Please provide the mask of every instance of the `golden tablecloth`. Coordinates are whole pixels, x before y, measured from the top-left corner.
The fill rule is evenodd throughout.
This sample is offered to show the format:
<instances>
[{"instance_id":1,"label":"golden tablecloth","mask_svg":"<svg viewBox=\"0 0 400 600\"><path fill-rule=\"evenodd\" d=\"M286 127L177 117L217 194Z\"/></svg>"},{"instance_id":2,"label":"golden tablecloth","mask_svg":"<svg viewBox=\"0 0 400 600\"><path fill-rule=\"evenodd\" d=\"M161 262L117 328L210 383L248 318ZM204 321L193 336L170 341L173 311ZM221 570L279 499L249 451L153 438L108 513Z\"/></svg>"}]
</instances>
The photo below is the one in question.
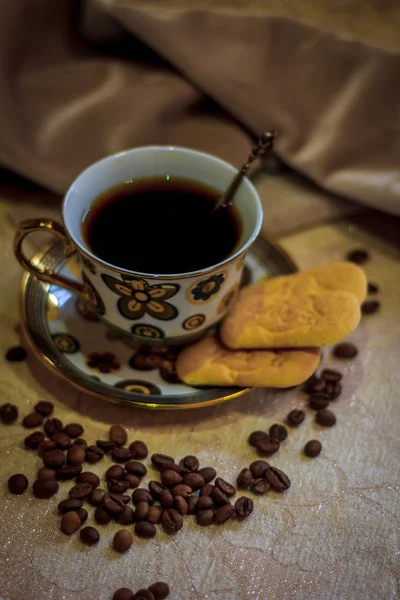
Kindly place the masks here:
<instances>
[{"instance_id":1,"label":"golden tablecloth","mask_svg":"<svg viewBox=\"0 0 400 600\"><path fill-rule=\"evenodd\" d=\"M32 484L41 459L23 448L23 439L29 433L18 425L0 426L1 469L0 536L0 598L8 600L109 600L117 587L126 586L138 589L161 579L171 584L170 600L239 600L393 599L399 596L400 567L399 562L400 360L400 261L396 252L354 229L350 234L344 222L320 226L282 238L281 242L303 269L342 258L347 250L356 246L369 247L372 259L365 267L368 279L379 284L382 306L379 314L366 317L352 338L361 350L359 356L349 363L337 364L326 349L324 361L345 371L343 394L334 407L339 422L334 428L321 430L307 408L307 420L291 434L270 462L287 472L293 483L288 493L254 497L255 509L249 520L204 528L197 527L192 517L186 519L184 529L172 538L159 529L156 538L147 542L136 538L128 554L118 555L110 545L118 525L98 526L102 538L96 547L83 547L77 535L68 538L60 532L56 504L65 496L72 483L61 483L58 495L47 501L34 498L29 490L19 497L7 492L7 477L16 472L24 472ZM3 357L7 348L19 341L15 328L19 318L18 297L21 271L13 257L11 244L14 228L5 217L5 206L0 204L0 311L1 335L0 401L17 403L22 418L39 399L52 399L56 406L55 414L65 422L82 421L87 441L104 438L111 423L122 423L129 428L129 440L144 439L151 452L166 452L178 457L193 453L199 457L202 465L215 465L220 475L233 483L240 469L256 458L254 450L247 444L247 436L254 429L266 429L274 422L280 422L291 408L304 406L306 398L299 390L272 393L259 389L230 402L203 410L155 413L102 402L83 396L62 383L55 383L30 356L28 363L7 363ZM307 459L300 453L305 442L313 437L322 440L323 452L316 460ZM89 469L102 474L112 459L108 458ZM151 467L145 481L156 477ZM92 524L92 508L87 523Z\"/></svg>"}]
</instances>

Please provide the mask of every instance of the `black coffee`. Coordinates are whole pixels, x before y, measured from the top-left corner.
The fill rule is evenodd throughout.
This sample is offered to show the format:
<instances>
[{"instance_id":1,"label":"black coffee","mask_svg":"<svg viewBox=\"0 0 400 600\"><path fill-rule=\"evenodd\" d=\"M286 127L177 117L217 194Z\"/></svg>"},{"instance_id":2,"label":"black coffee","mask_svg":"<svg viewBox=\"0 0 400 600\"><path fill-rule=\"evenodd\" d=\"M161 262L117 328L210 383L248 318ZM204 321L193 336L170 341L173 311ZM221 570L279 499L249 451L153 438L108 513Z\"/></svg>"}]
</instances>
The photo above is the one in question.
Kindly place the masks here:
<instances>
[{"instance_id":1,"label":"black coffee","mask_svg":"<svg viewBox=\"0 0 400 600\"><path fill-rule=\"evenodd\" d=\"M152 274L183 273L209 267L223 260L233 251L241 236L241 222L236 207L225 207L212 212L220 193L212 188L194 181L170 176L138 180L111 188L94 201L83 222L84 239L94 254L105 261L122 268Z\"/></svg>"}]
</instances>

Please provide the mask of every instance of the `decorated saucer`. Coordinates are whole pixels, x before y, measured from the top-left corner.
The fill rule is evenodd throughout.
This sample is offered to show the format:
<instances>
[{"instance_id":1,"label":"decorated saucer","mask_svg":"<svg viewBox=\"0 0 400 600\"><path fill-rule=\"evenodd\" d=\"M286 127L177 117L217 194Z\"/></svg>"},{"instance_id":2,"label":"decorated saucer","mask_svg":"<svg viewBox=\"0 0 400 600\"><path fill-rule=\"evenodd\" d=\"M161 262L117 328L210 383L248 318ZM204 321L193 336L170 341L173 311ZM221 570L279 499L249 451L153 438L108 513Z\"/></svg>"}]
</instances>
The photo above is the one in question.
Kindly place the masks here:
<instances>
[{"instance_id":1,"label":"decorated saucer","mask_svg":"<svg viewBox=\"0 0 400 600\"><path fill-rule=\"evenodd\" d=\"M180 382L175 370L176 350L166 347L145 347L134 344L129 344L106 326L84 301L65 289L53 285L43 284L26 272L22 280L21 306L22 324L32 347L46 365L62 378L82 391L110 401L121 401L142 407L164 409L185 409L205 406L229 400L246 392L250 388L226 387L194 388ZM290 258L278 245L263 238L259 237L247 255L241 285L248 285L266 276L273 277L295 271L296 267ZM37 266L49 268L54 272L80 280L81 276L76 257L65 258L62 242L57 242L38 253L34 260Z\"/></svg>"}]
</instances>

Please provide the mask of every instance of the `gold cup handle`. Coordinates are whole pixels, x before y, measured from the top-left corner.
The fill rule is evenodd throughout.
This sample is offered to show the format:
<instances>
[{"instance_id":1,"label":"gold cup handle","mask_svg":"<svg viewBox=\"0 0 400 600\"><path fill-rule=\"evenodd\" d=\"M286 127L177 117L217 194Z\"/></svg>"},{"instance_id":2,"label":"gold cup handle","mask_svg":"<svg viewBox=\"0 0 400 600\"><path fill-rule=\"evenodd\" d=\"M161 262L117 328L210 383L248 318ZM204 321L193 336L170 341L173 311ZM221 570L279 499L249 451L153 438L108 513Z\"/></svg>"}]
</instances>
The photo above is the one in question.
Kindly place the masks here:
<instances>
[{"instance_id":1,"label":"gold cup handle","mask_svg":"<svg viewBox=\"0 0 400 600\"><path fill-rule=\"evenodd\" d=\"M56 285L65 288L75 294L85 295L83 284L58 274L49 269L39 267L32 263L31 259L28 259L23 252L22 245L25 238L32 233L38 231L51 233L64 241L66 256L70 258L76 251L72 243L67 236L64 227L57 222L50 220L40 219L22 220L15 235L13 244L15 256L24 269L42 282Z\"/></svg>"}]
</instances>

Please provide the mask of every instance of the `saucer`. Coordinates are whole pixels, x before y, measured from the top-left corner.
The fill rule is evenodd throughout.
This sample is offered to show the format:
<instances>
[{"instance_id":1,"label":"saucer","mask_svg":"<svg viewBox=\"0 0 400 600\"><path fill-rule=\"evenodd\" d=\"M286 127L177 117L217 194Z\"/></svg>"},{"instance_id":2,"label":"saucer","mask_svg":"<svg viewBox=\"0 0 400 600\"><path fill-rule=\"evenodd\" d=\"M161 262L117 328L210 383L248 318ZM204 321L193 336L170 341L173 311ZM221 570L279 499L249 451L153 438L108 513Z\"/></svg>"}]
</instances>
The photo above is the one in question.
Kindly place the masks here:
<instances>
[{"instance_id":1,"label":"saucer","mask_svg":"<svg viewBox=\"0 0 400 600\"><path fill-rule=\"evenodd\" d=\"M122 401L137 406L156 409L183 409L201 407L225 401L244 394L251 388L223 387L194 388L179 381L174 367L176 350L165 347L144 348L124 341L116 332L109 329L90 308L86 303L66 289L42 283L26 272L22 278L21 303L22 324L32 348L49 368L66 381L85 392L110 401ZM253 283L266 276L272 277L296 271L296 266L287 254L275 243L259 237L253 245L246 258L242 281L242 285ZM77 257L65 258L62 242L58 241L35 255L35 264L76 280L81 280Z\"/></svg>"}]
</instances>

